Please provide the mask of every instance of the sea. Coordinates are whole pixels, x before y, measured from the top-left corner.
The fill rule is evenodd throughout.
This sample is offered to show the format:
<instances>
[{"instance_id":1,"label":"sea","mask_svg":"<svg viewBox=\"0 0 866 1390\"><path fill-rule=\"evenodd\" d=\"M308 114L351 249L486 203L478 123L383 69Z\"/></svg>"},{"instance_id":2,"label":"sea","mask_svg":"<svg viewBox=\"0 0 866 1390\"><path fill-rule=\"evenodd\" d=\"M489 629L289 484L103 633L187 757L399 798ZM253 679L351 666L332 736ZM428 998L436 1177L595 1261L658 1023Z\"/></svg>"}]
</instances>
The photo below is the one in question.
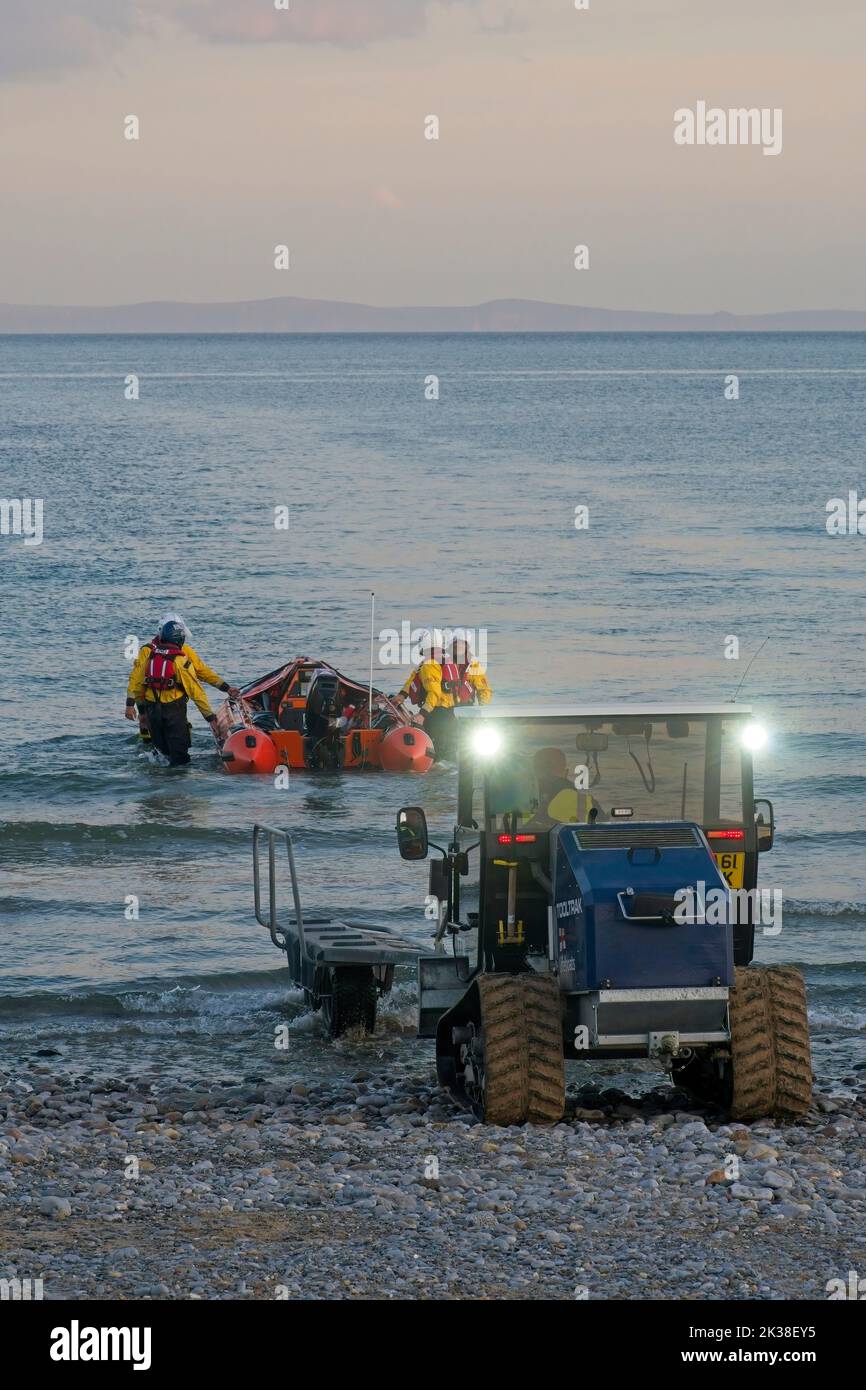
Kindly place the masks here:
<instances>
[{"instance_id":1,"label":"sea","mask_svg":"<svg viewBox=\"0 0 866 1390\"><path fill-rule=\"evenodd\" d=\"M0 337L0 495L42 504L41 536L0 535L0 1063L7 1071L39 1064L69 1075L267 1076L286 1064L296 1076L332 1074L368 1058L411 1070L431 1049L414 1038L414 979L401 972L372 1040L328 1042L252 910L251 831L258 820L293 832L304 907L379 923L427 940L426 866L401 862L394 840L395 809L407 802L425 805L435 840L454 822L456 770L442 765L427 775L295 773L281 789L269 778L228 777L196 711L192 767L173 773L148 761L122 714L131 653L168 610L183 614L200 655L231 682L244 683L297 655L325 658L356 679L368 679L372 614L375 683L395 691L407 674L388 635L429 626L470 628L483 645L495 702L537 706L628 701L751 703L770 736L756 759L756 791L775 802L777 844L761 861L762 884L783 890L783 931L758 938L758 960L798 964L807 976L817 1078L845 1089L866 1066L866 537L857 531L857 501L865 496L866 338L864 334L59 336ZM827 531L836 498L854 517L842 536Z\"/></svg>"}]
</instances>

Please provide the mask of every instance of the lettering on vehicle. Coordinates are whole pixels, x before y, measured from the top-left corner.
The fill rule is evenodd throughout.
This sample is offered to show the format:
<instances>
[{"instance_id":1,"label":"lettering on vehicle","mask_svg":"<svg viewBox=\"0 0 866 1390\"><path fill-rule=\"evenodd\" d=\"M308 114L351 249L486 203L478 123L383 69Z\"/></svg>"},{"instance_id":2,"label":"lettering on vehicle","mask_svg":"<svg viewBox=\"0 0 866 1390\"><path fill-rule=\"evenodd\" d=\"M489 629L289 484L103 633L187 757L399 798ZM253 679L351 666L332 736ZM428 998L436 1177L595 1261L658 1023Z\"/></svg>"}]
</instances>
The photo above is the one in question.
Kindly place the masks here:
<instances>
[{"instance_id":1,"label":"lettering on vehicle","mask_svg":"<svg viewBox=\"0 0 866 1390\"><path fill-rule=\"evenodd\" d=\"M733 853L721 853L714 856L719 867L729 886L733 888L740 886L736 880L738 875L741 861L740 856Z\"/></svg>"},{"instance_id":2,"label":"lettering on vehicle","mask_svg":"<svg viewBox=\"0 0 866 1390\"><path fill-rule=\"evenodd\" d=\"M578 914L582 911L582 900L580 896L573 898L556 903L556 909L557 917L562 918L574 916Z\"/></svg>"}]
</instances>

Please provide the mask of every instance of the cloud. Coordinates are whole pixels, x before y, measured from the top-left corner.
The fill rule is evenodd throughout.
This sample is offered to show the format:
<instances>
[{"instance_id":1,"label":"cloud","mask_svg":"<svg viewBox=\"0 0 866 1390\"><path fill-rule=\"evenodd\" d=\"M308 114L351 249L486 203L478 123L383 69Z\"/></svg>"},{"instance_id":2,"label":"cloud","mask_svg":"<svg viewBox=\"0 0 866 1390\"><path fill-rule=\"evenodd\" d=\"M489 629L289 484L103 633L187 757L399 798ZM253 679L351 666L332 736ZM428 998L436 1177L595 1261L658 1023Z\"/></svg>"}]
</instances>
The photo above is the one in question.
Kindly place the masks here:
<instances>
[{"instance_id":1,"label":"cloud","mask_svg":"<svg viewBox=\"0 0 866 1390\"><path fill-rule=\"evenodd\" d=\"M74 0L62 5L26 2L19 0L0 0L0 77L38 71L43 72L99 63L109 58L125 40L143 26L136 0Z\"/></svg>"},{"instance_id":2,"label":"cloud","mask_svg":"<svg viewBox=\"0 0 866 1390\"><path fill-rule=\"evenodd\" d=\"M290 0L290 10L277 10L271 0L167 0L167 5L176 19L204 38L217 41L256 42L288 41L335 44L346 47L358 47L384 38L413 36L423 32L431 0Z\"/></svg>"},{"instance_id":3,"label":"cloud","mask_svg":"<svg viewBox=\"0 0 866 1390\"><path fill-rule=\"evenodd\" d=\"M423 32L434 5L459 3L475 7L479 0L290 0L290 9L276 9L272 0L64 0L61 4L37 0L0 0L0 78L105 63L130 37L155 32L157 21L167 21L209 42L261 44L284 42L330 44L354 49L388 38L411 38Z\"/></svg>"}]
</instances>

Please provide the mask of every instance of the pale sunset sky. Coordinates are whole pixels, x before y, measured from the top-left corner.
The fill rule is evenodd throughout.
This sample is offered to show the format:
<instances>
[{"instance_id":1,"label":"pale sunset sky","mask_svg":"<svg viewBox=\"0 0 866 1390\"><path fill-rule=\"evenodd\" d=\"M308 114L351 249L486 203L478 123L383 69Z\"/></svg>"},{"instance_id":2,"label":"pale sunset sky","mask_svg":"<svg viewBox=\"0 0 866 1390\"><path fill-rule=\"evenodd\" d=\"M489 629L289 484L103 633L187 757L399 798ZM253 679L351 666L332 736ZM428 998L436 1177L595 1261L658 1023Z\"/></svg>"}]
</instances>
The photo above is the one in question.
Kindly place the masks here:
<instances>
[{"instance_id":1,"label":"pale sunset sky","mask_svg":"<svg viewBox=\"0 0 866 1390\"><path fill-rule=\"evenodd\" d=\"M799 308L864 308L866 2L856 0L590 0L587 12L564 0L292 0L288 13L260 0L0 0L0 301L30 304L112 304L155 299L224 300L293 295L391 305L466 304L504 296L645 310L757 312ZM680 147L673 142L674 110L702 101L715 106L783 109L783 152L770 159L757 147ZM274 270L273 247L290 245L291 270ZM590 270L572 268L576 243L590 246ZM140 140L125 140L122 122L131 113L140 119ZM440 120L439 141L424 139L425 116Z\"/></svg>"}]
</instances>

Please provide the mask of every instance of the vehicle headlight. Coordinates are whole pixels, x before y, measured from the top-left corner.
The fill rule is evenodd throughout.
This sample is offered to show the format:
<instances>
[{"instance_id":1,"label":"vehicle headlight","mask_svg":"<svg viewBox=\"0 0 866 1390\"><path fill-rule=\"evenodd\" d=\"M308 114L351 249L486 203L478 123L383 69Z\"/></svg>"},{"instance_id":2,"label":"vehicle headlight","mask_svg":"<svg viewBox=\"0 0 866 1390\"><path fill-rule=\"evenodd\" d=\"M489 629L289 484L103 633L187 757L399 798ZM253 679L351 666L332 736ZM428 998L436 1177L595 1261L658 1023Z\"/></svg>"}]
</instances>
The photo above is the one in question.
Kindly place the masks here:
<instances>
[{"instance_id":1,"label":"vehicle headlight","mask_svg":"<svg viewBox=\"0 0 866 1390\"><path fill-rule=\"evenodd\" d=\"M492 758L499 752L502 746L502 736L497 728L490 726L482 726L473 733L471 740L471 747L476 756L484 758Z\"/></svg>"},{"instance_id":2,"label":"vehicle headlight","mask_svg":"<svg viewBox=\"0 0 866 1390\"><path fill-rule=\"evenodd\" d=\"M767 728L758 723L752 722L745 725L741 733L741 743L750 751L757 751L766 745L768 738Z\"/></svg>"}]
</instances>

